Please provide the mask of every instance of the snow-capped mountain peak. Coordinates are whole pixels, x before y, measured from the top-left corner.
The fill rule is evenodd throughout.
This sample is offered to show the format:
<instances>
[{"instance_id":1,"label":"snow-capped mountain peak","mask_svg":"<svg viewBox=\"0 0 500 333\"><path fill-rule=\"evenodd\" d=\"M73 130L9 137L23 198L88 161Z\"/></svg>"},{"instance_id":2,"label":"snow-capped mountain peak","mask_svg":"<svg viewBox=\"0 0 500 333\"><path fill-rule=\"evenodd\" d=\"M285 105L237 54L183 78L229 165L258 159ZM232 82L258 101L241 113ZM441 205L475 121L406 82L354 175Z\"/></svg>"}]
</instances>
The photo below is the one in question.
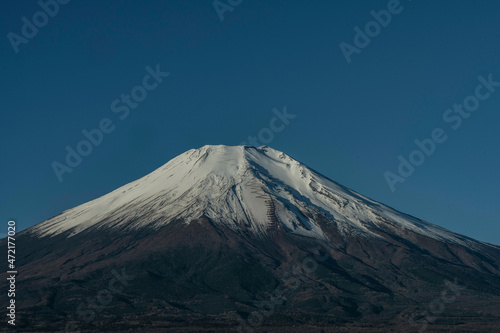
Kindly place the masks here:
<instances>
[{"instance_id":1,"label":"snow-capped mountain peak","mask_svg":"<svg viewBox=\"0 0 500 333\"><path fill-rule=\"evenodd\" d=\"M468 239L400 212L365 197L325 177L280 151L267 147L207 145L197 149L192 149L176 157L158 169L143 177L101 197L66 211L30 229L36 236L52 236L68 232L68 237L86 230L97 228L126 229L159 228L174 221L180 221L189 224L203 216L209 219L215 224L222 224L238 231L249 231L260 237L267 237L275 232L286 232L328 241L327 228L337 228L343 236L381 237L377 230L382 228L403 235L409 231L437 239L468 245Z\"/></svg>"}]
</instances>

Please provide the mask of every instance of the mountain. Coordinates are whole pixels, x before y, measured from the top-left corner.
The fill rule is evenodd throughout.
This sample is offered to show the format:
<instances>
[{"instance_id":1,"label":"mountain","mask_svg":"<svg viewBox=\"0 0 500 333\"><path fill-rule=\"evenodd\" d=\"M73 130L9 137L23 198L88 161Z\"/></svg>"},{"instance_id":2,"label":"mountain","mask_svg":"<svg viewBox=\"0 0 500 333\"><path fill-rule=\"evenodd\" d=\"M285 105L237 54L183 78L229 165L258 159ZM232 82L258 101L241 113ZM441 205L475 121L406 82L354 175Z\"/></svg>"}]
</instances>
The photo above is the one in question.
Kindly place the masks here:
<instances>
[{"instance_id":1,"label":"mountain","mask_svg":"<svg viewBox=\"0 0 500 333\"><path fill-rule=\"evenodd\" d=\"M16 238L19 293L17 297L18 327L27 332L79 331L204 332L336 332L340 327L347 332L417 331L446 332L479 332L492 331L500 326L500 247L471 239L403 213L361 195L333 181L283 153L268 147L234 146L205 146L181 154L150 174L101 197L66 211L18 234Z\"/></svg>"}]
</instances>

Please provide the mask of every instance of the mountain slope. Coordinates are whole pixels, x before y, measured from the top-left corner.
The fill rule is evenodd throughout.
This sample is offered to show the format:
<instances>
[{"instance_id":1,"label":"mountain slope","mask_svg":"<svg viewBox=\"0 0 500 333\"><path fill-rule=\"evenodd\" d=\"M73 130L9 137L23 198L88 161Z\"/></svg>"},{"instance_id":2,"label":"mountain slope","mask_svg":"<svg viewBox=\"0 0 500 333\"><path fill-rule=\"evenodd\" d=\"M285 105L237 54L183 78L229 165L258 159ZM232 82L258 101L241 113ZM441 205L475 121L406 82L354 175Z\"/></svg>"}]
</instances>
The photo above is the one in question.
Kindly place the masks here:
<instances>
[{"instance_id":1,"label":"mountain slope","mask_svg":"<svg viewBox=\"0 0 500 333\"><path fill-rule=\"evenodd\" d=\"M278 333L284 327L289 332L316 332L341 327L354 332L411 329L431 325L434 331L449 331L452 322L456 331L486 331L500 324L498 306L500 299L500 248L446 230L378 203L332 181L285 154L267 147L235 146L205 146L180 155L148 175L99 198L64 212L19 234L17 242L24 245L18 261L23 293L19 295L20 315L30 319L21 324L27 331L55 331L67 328L68 323L93 331L120 331L131 329L145 331L222 332L259 330ZM111 301L96 307L92 305L116 272L122 270L133 277ZM432 301L441 295L451 280L459 291L438 315L422 315Z\"/></svg>"},{"instance_id":2,"label":"mountain slope","mask_svg":"<svg viewBox=\"0 0 500 333\"><path fill-rule=\"evenodd\" d=\"M257 234L265 234L271 226L268 209L261 209L267 205L272 205L272 215L276 217L278 226L289 232L319 239L326 240L322 227L315 222L315 216L321 216L332 221L343 235L358 234L363 237L380 237L373 229L384 227L398 233L403 229L434 238L472 247L477 246L476 242L397 211L367 198L332 181L285 154L265 146L258 148L247 146L205 146L199 149L193 149L177 157L145 177L124 186L102 197L67 211L32 228L31 232L39 236L50 236L71 230L69 236L91 227L104 228L137 229L144 227L160 228L176 219L190 220L205 215L218 223L222 223L234 229L247 229Z\"/></svg>"}]
</instances>

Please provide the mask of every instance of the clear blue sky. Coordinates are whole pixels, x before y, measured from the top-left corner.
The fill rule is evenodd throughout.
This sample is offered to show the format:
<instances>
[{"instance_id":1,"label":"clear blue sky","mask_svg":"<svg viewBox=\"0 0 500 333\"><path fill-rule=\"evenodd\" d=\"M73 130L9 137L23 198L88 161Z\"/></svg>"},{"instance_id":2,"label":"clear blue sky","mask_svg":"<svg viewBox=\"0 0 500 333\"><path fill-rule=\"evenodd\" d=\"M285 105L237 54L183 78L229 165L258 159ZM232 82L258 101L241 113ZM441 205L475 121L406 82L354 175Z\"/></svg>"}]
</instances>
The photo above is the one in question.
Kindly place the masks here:
<instances>
[{"instance_id":1,"label":"clear blue sky","mask_svg":"<svg viewBox=\"0 0 500 333\"><path fill-rule=\"evenodd\" d=\"M339 46L341 42L354 44L355 26L362 28L373 19L369 11L386 9L389 1L339 1L245 0L224 14L224 21L220 20L211 1L83 1L73 0L59 8L59 12L15 53L7 35L12 32L22 36L23 16L33 23L33 15L42 9L35 0L3 2L1 11L0 80L2 99L0 186L0 220L16 219L19 229L25 229L63 211L93 199L146 174L187 150L209 144L236 145L269 126L275 107L297 115L268 145L285 152L336 181L374 199L430 222L483 241L500 244L499 186L500 88L479 104L479 108L455 131L443 119L444 110L474 94L480 75L500 81L500 4L495 1L401 1L401 13L392 15L391 22L347 63ZM414 140L427 138L436 127L444 128L449 138L403 183L398 183L392 193L383 175L385 171L397 172L398 155L408 156L415 148ZM71 173L65 173L60 183L51 166L52 161L64 162L67 146L75 148L84 137L81 130L96 128L103 117L111 119L115 128ZM111 109L110 103L143 82L147 66L156 67L171 74L122 120Z\"/></svg>"}]
</instances>

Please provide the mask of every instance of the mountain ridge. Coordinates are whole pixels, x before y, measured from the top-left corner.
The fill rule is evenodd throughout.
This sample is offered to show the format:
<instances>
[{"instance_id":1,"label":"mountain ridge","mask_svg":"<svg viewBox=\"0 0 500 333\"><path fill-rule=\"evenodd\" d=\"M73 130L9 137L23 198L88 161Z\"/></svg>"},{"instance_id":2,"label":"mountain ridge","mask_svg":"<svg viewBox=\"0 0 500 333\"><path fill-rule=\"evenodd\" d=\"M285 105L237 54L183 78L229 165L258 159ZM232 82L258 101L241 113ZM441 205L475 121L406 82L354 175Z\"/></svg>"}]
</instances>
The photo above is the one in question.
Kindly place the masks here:
<instances>
[{"instance_id":1,"label":"mountain ridge","mask_svg":"<svg viewBox=\"0 0 500 333\"><path fill-rule=\"evenodd\" d=\"M344 235L356 233L363 237L380 237L370 228L377 228L388 220L403 228L412 230L424 235L473 247L478 243L485 245L493 245L471 239L403 213L360 194L326 177L286 154L268 147L206 145L200 148L186 151L152 172L105 195L68 210L29 229L28 232L38 236L52 236L71 229L69 237L90 227L103 228L108 227L137 229L143 227L161 228L164 224L177 219L193 219L204 215L215 220L221 220L235 228L247 228L256 233L265 233L272 218L275 230L279 228L307 236L325 240L324 232L314 221L316 215L320 215L335 222ZM259 208L264 205L272 205L273 215ZM140 224L133 221L140 219Z\"/></svg>"},{"instance_id":2,"label":"mountain ridge","mask_svg":"<svg viewBox=\"0 0 500 333\"><path fill-rule=\"evenodd\" d=\"M23 246L16 258L19 285L23 288L16 301L18 318L30 318L30 322L19 322L18 329L40 332L68 331L68 324L76 324L80 331L203 332L233 332L242 330L241 321L261 332L320 332L342 327L345 332L376 332L417 328L433 324L433 332L448 332L451 324L457 332L478 332L490 330L500 324L497 305L500 301L500 247L477 241L423 221L377 202L339 184L283 153L268 147L230 146L205 146L185 152L149 174L112 192L62 213L16 235L16 243ZM452 303L447 303L437 322L429 316L415 320L421 308L440 295L450 280L464 288ZM95 306L107 283L119 271L134 277L112 301ZM264 314L266 318L258 326L250 320L262 312L261 302L272 299L279 288L283 301ZM6 272L0 274L0 288L7 288ZM296 288L288 288L283 277L294 278ZM7 239L1 239L0 246L7 246ZM314 265L305 268L304 262Z\"/></svg>"}]
</instances>

